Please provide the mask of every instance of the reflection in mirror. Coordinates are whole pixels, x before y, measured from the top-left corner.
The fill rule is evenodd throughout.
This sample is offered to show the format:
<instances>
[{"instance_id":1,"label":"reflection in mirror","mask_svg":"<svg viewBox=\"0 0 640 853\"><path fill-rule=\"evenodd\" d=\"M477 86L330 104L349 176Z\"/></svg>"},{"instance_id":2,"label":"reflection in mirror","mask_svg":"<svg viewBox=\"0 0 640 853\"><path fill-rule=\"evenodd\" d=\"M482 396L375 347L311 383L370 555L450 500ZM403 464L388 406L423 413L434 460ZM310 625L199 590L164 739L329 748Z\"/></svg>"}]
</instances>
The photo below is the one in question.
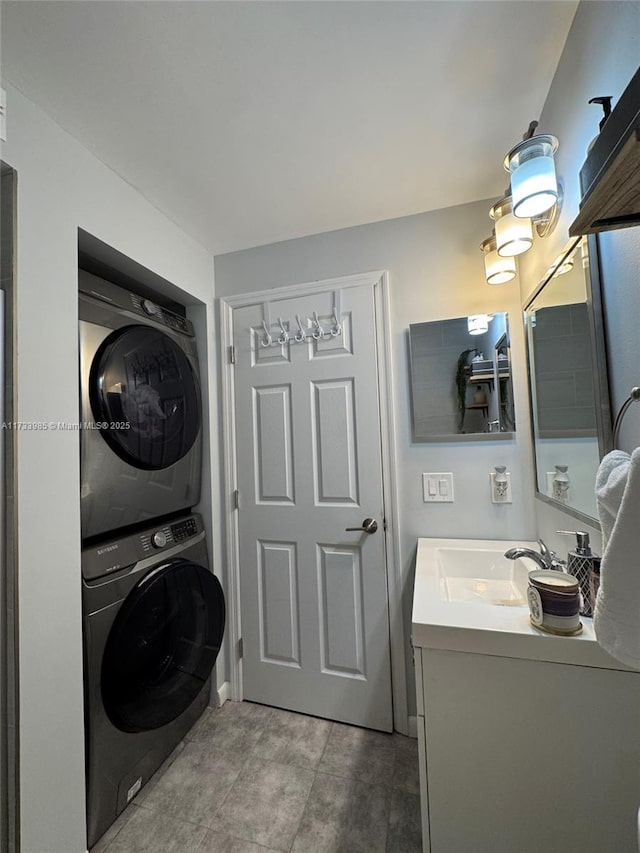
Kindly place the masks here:
<instances>
[{"instance_id":1,"label":"reflection in mirror","mask_svg":"<svg viewBox=\"0 0 640 853\"><path fill-rule=\"evenodd\" d=\"M413 439L419 441L470 438L505 438L515 427L511 374L511 360L507 313L499 313L409 325Z\"/></svg>"},{"instance_id":2,"label":"reflection in mirror","mask_svg":"<svg viewBox=\"0 0 640 853\"><path fill-rule=\"evenodd\" d=\"M510 367L511 363L510 344L506 331L496 343L494 349L494 363L497 369L496 393L497 397L497 410L500 416L502 430L515 430L515 411L511 386L511 372Z\"/></svg>"},{"instance_id":3,"label":"reflection in mirror","mask_svg":"<svg viewBox=\"0 0 640 853\"><path fill-rule=\"evenodd\" d=\"M592 309L599 301L590 299L592 292L587 238L582 238L555 264L525 312L538 493L542 496L594 519L598 516L594 492L595 478L606 436L600 414L608 399L605 369L597 369L596 333L602 335L600 314Z\"/></svg>"}]
</instances>

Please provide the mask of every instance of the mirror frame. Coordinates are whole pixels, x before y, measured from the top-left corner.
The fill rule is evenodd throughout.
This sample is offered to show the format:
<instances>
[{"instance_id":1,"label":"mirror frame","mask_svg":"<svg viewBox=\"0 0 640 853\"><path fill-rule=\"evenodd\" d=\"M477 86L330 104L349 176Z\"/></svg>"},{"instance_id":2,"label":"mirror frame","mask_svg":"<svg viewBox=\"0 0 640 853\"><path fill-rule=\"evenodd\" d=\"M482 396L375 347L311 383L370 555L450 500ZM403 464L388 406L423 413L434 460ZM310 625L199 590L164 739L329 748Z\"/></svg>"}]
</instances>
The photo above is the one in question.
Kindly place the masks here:
<instances>
[{"instance_id":1,"label":"mirror frame","mask_svg":"<svg viewBox=\"0 0 640 853\"><path fill-rule=\"evenodd\" d=\"M589 271L585 278L587 297L586 301L589 326L589 335L592 353L596 424L600 460L613 449L612 432L612 422L602 298L600 261L597 234L586 235L589 255ZM533 303L567 257L575 251L583 237L577 237L568 243L561 254L531 295L524 307L523 311L530 411L531 439L535 484L535 497L592 527L600 528L599 519L550 497L539 490L536 447L532 362L529 341L528 313Z\"/></svg>"}]
</instances>

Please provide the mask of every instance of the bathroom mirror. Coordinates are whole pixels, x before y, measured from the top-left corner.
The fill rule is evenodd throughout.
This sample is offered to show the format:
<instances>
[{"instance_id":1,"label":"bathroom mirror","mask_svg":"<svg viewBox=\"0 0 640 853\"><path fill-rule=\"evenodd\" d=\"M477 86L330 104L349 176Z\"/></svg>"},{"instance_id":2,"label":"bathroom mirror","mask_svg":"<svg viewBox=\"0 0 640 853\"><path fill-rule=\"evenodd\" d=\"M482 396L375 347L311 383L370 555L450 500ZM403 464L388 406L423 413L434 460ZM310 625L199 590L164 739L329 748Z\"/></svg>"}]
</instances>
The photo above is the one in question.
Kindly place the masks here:
<instances>
[{"instance_id":1,"label":"bathroom mirror","mask_svg":"<svg viewBox=\"0 0 640 853\"><path fill-rule=\"evenodd\" d=\"M409 351L412 410L413 441L429 441L509 438L515 429L508 322L507 313L497 313L415 324L409 326Z\"/></svg>"},{"instance_id":2,"label":"bathroom mirror","mask_svg":"<svg viewBox=\"0 0 640 853\"><path fill-rule=\"evenodd\" d=\"M555 504L590 523L598 518L593 485L601 458L611 447L610 417L597 258L595 238L584 237L572 242L548 272L533 298L525 309L525 318L538 497Z\"/></svg>"}]
</instances>

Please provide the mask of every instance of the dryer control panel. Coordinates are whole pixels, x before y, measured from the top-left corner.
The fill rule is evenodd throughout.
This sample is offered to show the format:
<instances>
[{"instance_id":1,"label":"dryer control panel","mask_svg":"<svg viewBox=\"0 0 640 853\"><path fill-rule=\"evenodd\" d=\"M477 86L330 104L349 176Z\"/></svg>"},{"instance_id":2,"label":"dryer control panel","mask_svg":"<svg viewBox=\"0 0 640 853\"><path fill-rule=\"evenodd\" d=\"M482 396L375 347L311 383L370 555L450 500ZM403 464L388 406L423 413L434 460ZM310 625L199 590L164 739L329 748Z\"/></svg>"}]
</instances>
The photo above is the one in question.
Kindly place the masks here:
<instances>
[{"instance_id":1,"label":"dryer control panel","mask_svg":"<svg viewBox=\"0 0 640 853\"><path fill-rule=\"evenodd\" d=\"M194 334L192 324L185 318L165 308L158 305L149 299L140 297L136 294L132 293L130 294L132 305L136 311L145 315L176 330L190 335Z\"/></svg>"},{"instance_id":2,"label":"dryer control panel","mask_svg":"<svg viewBox=\"0 0 640 853\"><path fill-rule=\"evenodd\" d=\"M192 323L184 316L156 303L153 299L147 298L123 288L84 270L79 269L79 288L80 292L116 308L120 308L139 315L190 337L195 337L195 332Z\"/></svg>"},{"instance_id":3,"label":"dryer control panel","mask_svg":"<svg viewBox=\"0 0 640 853\"><path fill-rule=\"evenodd\" d=\"M154 558L196 536L204 530L201 515L192 514L174 521L156 525L142 531L109 540L83 549L81 561L83 578L87 580L99 578L132 566L143 560Z\"/></svg>"}]
</instances>

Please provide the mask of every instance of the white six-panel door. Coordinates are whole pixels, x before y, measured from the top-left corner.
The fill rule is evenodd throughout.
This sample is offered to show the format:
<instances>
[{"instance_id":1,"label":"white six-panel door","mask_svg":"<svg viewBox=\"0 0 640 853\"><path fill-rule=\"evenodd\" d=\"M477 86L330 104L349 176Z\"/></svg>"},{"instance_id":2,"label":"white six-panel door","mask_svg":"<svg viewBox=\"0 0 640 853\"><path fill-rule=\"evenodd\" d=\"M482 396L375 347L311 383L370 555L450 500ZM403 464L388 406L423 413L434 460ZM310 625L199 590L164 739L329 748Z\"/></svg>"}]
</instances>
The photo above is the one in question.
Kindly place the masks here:
<instances>
[{"instance_id":1,"label":"white six-panel door","mask_svg":"<svg viewBox=\"0 0 640 853\"><path fill-rule=\"evenodd\" d=\"M260 346L264 337L262 304L238 308L232 313L235 353L236 447L239 500L238 520L244 699L387 731L392 730L389 630L385 560L380 425L376 360L375 316L373 286L345 287L341 294L341 335L313 341L309 322L315 310L325 330L332 326L333 291L271 302L272 335L277 338L276 318L280 316L292 336L299 329L294 317L299 314L310 337L304 342ZM377 533L345 530L360 527L365 517L377 520Z\"/></svg>"}]
</instances>

